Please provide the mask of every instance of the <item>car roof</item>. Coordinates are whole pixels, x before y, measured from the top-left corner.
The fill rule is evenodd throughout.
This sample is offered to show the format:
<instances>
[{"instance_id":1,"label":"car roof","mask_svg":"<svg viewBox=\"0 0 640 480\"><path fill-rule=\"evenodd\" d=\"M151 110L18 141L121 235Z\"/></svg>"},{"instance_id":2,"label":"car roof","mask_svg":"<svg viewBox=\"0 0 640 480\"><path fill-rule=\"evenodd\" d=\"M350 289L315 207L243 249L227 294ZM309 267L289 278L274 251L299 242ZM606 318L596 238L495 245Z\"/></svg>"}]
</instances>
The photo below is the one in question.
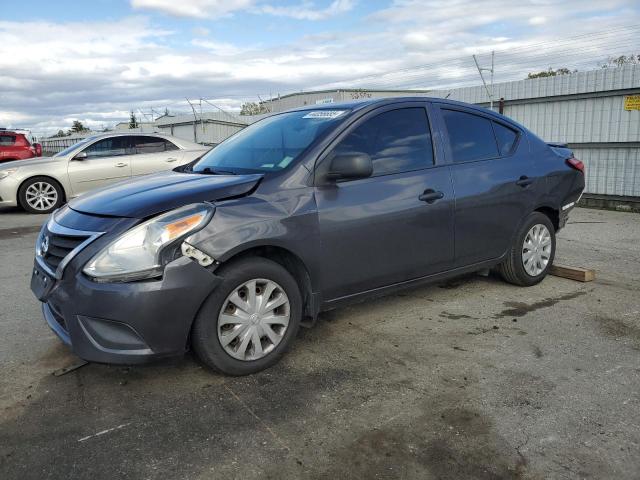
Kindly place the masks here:
<instances>
[{"instance_id":1,"label":"car roof","mask_svg":"<svg viewBox=\"0 0 640 480\"><path fill-rule=\"evenodd\" d=\"M409 102L422 102L427 101L473 109L519 127L524 130L523 126L511 119L497 112L481 106L460 101L437 97L421 96L400 96L398 97L383 97L345 102L317 105L309 105L289 110L288 111L334 110L343 108L351 110L352 113L367 109L373 109L381 106L397 104Z\"/></svg>"},{"instance_id":2,"label":"car roof","mask_svg":"<svg viewBox=\"0 0 640 480\"><path fill-rule=\"evenodd\" d=\"M291 111L323 110L334 110L337 108L347 108L354 111L362 109L371 106L377 106L416 101L426 101L450 104L483 110L487 110L482 107L464 102L437 97L421 96L399 96L397 97L383 97L366 99L344 102L316 105L308 105L288 110Z\"/></svg>"},{"instance_id":3,"label":"car roof","mask_svg":"<svg viewBox=\"0 0 640 480\"><path fill-rule=\"evenodd\" d=\"M167 134L159 132L133 132L123 131L119 132L114 131L110 132L105 132L87 136L85 139L91 139L93 142L101 139L122 136L150 136L164 138L186 149L195 146L203 148L209 148L197 143ZM81 141L82 139L77 140Z\"/></svg>"}]
</instances>

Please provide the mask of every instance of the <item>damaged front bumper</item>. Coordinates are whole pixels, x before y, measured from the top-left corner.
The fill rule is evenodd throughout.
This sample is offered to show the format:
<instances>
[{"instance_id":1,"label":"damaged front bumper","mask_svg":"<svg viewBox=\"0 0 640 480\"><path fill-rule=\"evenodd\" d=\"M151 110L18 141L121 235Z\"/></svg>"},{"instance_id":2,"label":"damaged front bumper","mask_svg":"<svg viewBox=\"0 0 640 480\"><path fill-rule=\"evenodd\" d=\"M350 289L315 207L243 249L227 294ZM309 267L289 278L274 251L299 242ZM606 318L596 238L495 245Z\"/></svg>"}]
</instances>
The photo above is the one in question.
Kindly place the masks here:
<instances>
[{"instance_id":1,"label":"damaged front bumper","mask_svg":"<svg viewBox=\"0 0 640 480\"><path fill-rule=\"evenodd\" d=\"M82 273L81 266L70 264L61 280L54 279L35 261L31 284L32 290L43 304L42 308L45 319L51 328L63 342L70 346L75 354L88 361L119 364L134 364L147 362L154 359L183 354L188 346L189 333L194 319L202 303L221 280L208 269L187 257L181 257L166 265L162 279L125 283L98 283L91 280Z\"/></svg>"}]
</instances>

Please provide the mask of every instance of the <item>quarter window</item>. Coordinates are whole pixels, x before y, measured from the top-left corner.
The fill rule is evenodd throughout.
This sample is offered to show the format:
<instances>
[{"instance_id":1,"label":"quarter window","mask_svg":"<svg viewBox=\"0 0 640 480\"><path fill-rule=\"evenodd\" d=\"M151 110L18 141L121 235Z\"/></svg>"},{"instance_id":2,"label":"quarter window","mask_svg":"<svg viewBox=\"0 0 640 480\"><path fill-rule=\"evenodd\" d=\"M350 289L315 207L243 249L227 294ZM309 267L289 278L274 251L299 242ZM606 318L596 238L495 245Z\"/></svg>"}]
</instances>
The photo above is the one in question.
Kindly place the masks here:
<instances>
[{"instance_id":1,"label":"quarter window","mask_svg":"<svg viewBox=\"0 0 640 480\"><path fill-rule=\"evenodd\" d=\"M517 136L517 132L512 129L501 124L496 122L493 122L494 131L495 133L499 151L501 156L507 155L511 152L516 142Z\"/></svg>"},{"instance_id":2,"label":"quarter window","mask_svg":"<svg viewBox=\"0 0 640 480\"><path fill-rule=\"evenodd\" d=\"M108 138L99 141L91 145L84 150L87 154L89 158L96 158L125 155L129 154L129 137L125 136L120 136L116 137Z\"/></svg>"},{"instance_id":3,"label":"quarter window","mask_svg":"<svg viewBox=\"0 0 640 480\"><path fill-rule=\"evenodd\" d=\"M442 112L447 130L452 154L454 162L463 162L467 161L494 158L498 156L498 151L491 121L483 117L469 113L453 110L443 109Z\"/></svg>"},{"instance_id":4,"label":"quarter window","mask_svg":"<svg viewBox=\"0 0 640 480\"><path fill-rule=\"evenodd\" d=\"M349 134L334 150L332 156L354 153L366 153L371 157L373 164L373 176L397 173L420 169L433 165L433 152L432 141L426 112L424 108L417 107L394 110L382 113L366 121Z\"/></svg>"}]
</instances>

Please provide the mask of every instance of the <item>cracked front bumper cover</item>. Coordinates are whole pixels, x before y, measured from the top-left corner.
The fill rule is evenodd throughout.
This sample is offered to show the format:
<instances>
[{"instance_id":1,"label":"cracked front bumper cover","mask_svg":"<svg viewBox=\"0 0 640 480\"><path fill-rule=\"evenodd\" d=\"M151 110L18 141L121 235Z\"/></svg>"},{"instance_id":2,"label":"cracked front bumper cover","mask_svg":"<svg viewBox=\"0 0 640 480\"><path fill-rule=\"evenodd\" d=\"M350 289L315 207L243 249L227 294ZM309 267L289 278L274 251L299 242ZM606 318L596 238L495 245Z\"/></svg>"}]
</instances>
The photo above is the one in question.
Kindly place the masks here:
<instances>
[{"instance_id":1,"label":"cracked front bumper cover","mask_svg":"<svg viewBox=\"0 0 640 480\"><path fill-rule=\"evenodd\" d=\"M157 280L125 283L98 283L91 280L78 271L73 275L67 275L53 286L42 299L44 316L48 324L64 343L70 346L74 353L85 360L102 363L129 364L143 363L158 358L183 354L187 347L188 338L192 323L203 302L221 280L211 272L187 257L181 257L167 265L162 279ZM36 292L36 279L44 274L41 272L32 279L32 289ZM39 269L36 264L34 272Z\"/></svg>"}]
</instances>

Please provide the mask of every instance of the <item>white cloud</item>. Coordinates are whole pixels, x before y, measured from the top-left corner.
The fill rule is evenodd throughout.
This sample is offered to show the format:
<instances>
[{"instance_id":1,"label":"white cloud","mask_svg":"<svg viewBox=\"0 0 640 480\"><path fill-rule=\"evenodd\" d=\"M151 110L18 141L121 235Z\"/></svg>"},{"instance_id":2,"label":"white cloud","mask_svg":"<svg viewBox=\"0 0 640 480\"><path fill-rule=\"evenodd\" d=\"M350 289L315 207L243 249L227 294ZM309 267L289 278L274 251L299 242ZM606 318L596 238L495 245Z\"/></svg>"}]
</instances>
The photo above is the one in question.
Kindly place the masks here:
<instances>
[{"instance_id":1,"label":"white cloud","mask_svg":"<svg viewBox=\"0 0 640 480\"><path fill-rule=\"evenodd\" d=\"M529 19L528 23L532 25L541 25L546 23L547 22L547 18L542 16L534 16Z\"/></svg>"},{"instance_id":2,"label":"white cloud","mask_svg":"<svg viewBox=\"0 0 640 480\"><path fill-rule=\"evenodd\" d=\"M208 36L210 34L210 30L206 28L201 26L197 26L197 27L192 28L192 31L193 35L197 36L202 37Z\"/></svg>"},{"instance_id":3,"label":"white cloud","mask_svg":"<svg viewBox=\"0 0 640 480\"><path fill-rule=\"evenodd\" d=\"M288 17L300 20L324 20L331 17L345 13L353 9L356 2L355 0L334 0L328 7L318 9L313 2L307 1L299 5L287 6L278 6L266 5L259 8L255 11L276 16Z\"/></svg>"},{"instance_id":4,"label":"white cloud","mask_svg":"<svg viewBox=\"0 0 640 480\"><path fill-rule=\"evenodd\" d=\"M445 6L435 1L398 3L365 19L354 31L326 30L318 34L294 37L291 41L267 48L216 36L214 27L191 38L156 27L149 18L137 16L114 21L56 23L41 21L20 22L0 21L0 125L21 126L50 131L69 127L68 119L80 119L98 127L128 118L129 109L187 110L184 98L217 97L216 104L236 110L244 99L256 100L259 93L262 97L327 86L382 88L429 88L478 83L478 76L470 54L496 51L496 81L526 77L527 72L564 66L583 69L611 53L620 45L633 44L637 30L622 34L615 26L637 23L638 15L631 0L605 0L597 6L585 5L579 0L569 0L560 3L527 1L522 5L502 0L473 1L454 0ZM324 11L336 3L326 0L321 7L319 0L304 7L312 12ZM531 11L553 21L530 27ZM571 38L558 30L556 25L572 23ZM525 46L562 39L543 48ZM516 55L504 51L511 48L523 48ZM581 34L602 31L597 38ZM252 36L276 34L265 30ZM283 18L277 24L290 28ZM485 66L488 55L479 58ZM406 69L423 64L421 69ZM184 0L179 5L194 3ZM380 72L393 72L380 77Z\"/></svg>"},{"instance_id":5,"label":"white cloud","mask_svg":"<svg viewBox=\"0 0 640 480\"><path fill-rule=\"evenodd\" d=\"M215 18L224 16L237 11L244 10L251 6L255 0L182 0L178 1L172 0L131 0L131 4L133 8L154 10L175 16L205 18Z\"/></svg>"},{"instance_id":6,"label":"white cloud","mask_svg":"<svg viewBox=\"0 0 640 480\"><path fill-rule=\"evenodd\" d=\"M173 16L203 18L219 18L236 12L247 11L256 14L266 14L281 17L286 17L301 20L322 20L345 13L353 9L357 0L333 0L326 8L318 7L312 0L303 0L300 4L283 6L279 5L265 4L265 0L182 0L178 2L174 0L130 0L133 8L159 11Z\"/></svg>"}]
</instances>

